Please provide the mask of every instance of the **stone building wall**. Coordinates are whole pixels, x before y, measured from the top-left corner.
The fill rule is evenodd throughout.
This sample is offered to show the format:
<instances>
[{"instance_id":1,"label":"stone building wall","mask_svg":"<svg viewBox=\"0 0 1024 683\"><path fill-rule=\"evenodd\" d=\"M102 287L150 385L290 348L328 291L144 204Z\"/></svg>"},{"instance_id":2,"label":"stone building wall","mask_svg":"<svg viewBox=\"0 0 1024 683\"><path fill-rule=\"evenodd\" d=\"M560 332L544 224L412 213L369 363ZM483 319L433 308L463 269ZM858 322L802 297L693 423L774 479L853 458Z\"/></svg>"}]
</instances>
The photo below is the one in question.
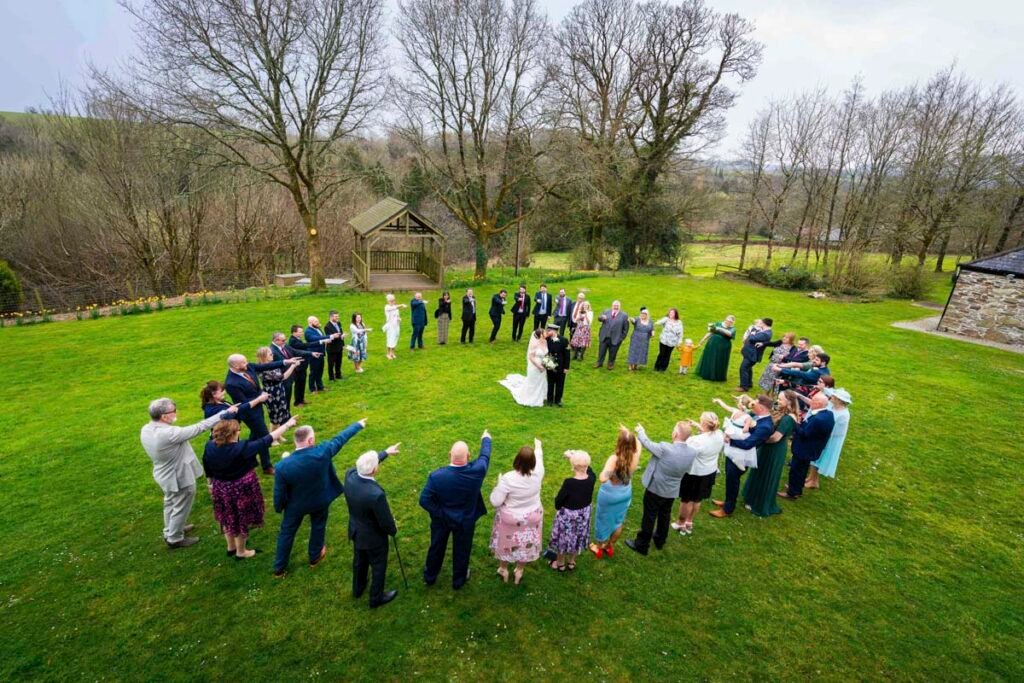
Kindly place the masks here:
<instances>
[{"instance_id":1,"label":"stone building wall","mask_svg":"<svg viewBox=\"0 0 1024 683\"><path fill-rule=\"evenodd\" d=\"M1024 278L996 275L965 270L961 270L956 286L938 330L1007 344L1024 345Z\"/></svg>"}]
</instances>

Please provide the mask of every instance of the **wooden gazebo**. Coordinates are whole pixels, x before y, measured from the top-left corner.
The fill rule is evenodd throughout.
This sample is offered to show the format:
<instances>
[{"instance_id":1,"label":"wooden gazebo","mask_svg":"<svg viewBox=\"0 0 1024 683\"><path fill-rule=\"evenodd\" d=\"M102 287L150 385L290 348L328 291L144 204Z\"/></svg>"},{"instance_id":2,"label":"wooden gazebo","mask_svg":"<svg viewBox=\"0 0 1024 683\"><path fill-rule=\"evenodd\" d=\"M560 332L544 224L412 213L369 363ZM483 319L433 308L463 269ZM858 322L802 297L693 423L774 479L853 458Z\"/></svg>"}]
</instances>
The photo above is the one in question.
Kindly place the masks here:
<instances>
[{"instance_id":1,"label":"wooden gazebo","mask_svg":"<svg viewBox=\"0 0 1024 683\"><path fill-rule=\"evenodd\" d=\"M355 245L352 254L352 267L356 285L367 291L408 290L443 284L445 236L428 221L411 210L405 202L389 197L348 221L354 231ZM374 247L387 236L403 238L406 245L418 242L419 250L385 250Z\"/></svg>"}]
</instances>

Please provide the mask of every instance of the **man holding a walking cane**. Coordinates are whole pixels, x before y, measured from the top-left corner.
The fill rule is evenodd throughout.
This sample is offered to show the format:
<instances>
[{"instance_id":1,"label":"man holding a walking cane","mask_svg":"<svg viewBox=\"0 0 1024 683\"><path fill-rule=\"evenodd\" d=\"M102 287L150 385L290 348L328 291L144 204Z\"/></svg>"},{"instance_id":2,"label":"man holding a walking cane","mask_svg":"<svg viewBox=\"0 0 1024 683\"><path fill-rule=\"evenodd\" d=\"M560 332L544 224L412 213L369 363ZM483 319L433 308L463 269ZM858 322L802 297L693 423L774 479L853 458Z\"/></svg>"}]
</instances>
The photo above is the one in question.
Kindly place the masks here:
<instances>
[{"instance_id":1,"label":"man holding a walking cane","mask_svg":"<svg viewBox=\"0 0 1024 683\"><path fill-rule=\"evenodd\" d=\"M359 599L366 590L368 574L372 572L369 589L369 606L374 609L391 601L397 596L397 590L384 591L389 550L388 537L394 537L398 532L384 491L375 479L381 463L390 455L399 454L399 444L395 444L382 451L369 451L358 457L355 467L349 469L345 474L344 492L349 512L349 538L353 543L353 597Z\"/></svg>"}]
</instances>

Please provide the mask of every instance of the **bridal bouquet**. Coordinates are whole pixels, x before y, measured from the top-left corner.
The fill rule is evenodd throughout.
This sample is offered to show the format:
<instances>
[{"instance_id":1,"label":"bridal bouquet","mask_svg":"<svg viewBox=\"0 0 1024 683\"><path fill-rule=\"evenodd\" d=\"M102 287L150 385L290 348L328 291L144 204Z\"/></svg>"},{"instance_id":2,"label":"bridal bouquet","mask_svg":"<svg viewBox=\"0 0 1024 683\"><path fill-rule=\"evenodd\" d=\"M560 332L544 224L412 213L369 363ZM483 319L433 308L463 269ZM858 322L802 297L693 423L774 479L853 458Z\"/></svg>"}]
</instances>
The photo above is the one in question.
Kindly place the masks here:
<instances>
[{"instance_id":1,"label":"bridal bouquet","mask_svg":"<svg viewBox=\"0 0 1024 683\"><path fill-rule=\"evenodd\" d=\"M552 371L556 370L558 367L558 362L552 354L546 354L542 360L542 364L547 370Z\"/></svg>"}]
</instances>

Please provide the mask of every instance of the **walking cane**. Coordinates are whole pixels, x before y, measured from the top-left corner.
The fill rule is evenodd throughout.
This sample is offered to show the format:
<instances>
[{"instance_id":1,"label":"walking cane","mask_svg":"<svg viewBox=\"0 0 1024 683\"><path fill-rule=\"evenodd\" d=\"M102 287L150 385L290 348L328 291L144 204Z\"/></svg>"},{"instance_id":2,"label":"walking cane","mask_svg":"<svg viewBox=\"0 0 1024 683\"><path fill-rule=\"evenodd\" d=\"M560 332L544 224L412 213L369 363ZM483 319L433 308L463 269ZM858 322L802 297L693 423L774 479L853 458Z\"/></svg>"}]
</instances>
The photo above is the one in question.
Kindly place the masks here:
<instances>
[{"instance_id":1,"label":"walking cane","mask_svg":"<svg viewBox=\"0 0 1024 683\"><path fill-rule=\"evenodd\" d=\"M393 536L393 542L396 555L403 579L404 585L406 590L410 589L409 588L403 563L402 562L398 546L397 540L397 536Z\"/></svg>"}]
</instances>

